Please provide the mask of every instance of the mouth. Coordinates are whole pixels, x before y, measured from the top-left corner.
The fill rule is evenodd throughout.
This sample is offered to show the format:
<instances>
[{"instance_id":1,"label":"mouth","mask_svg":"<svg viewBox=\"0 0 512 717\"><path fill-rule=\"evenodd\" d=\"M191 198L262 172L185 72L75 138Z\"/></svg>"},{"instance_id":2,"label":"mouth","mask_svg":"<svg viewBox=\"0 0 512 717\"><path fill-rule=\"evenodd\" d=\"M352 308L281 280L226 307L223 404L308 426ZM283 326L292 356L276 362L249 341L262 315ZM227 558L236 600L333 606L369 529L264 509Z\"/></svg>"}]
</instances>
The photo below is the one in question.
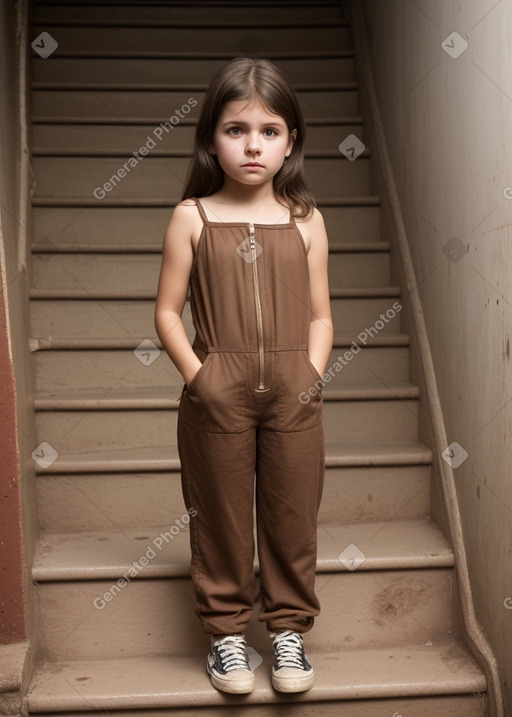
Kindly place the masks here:
<instances>
[{"instance_id":1,"label":"mouth","mask_svg":"<svg viewBox=\"0 0 512 717\"><path fill-rule=\"evenodd\" d=\"M256 162L250 162L245 164L244 163L243 167L262 167L264 166Z\"/></svg>"}]
</instances>

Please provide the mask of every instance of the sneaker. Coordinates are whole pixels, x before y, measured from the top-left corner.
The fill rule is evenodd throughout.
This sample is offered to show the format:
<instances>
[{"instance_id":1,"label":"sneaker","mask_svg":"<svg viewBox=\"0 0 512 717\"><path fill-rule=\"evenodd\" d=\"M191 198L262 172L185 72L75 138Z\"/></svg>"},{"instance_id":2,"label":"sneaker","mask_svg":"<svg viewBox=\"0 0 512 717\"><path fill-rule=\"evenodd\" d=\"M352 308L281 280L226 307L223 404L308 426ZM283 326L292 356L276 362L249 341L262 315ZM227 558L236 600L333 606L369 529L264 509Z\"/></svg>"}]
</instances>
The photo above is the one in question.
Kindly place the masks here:
<instances>
[{"instance_id":1,"label":"sneaker","mask_svg":"<svg viewBox=\"0 0 512 717\"><path fill-rule=\"evenodd\" d=\"M243 694L252 692L255 685L255 677L250 666L246 650L247 646L244 634L235 634L221 637L217 639L211 638L211 651L207 658L207 670L213 686L224 692L236 694Z\"/></svg>"},{"instance_id":2,"label":"sneaker","mask_svg":"<svg viewBox=\"0 0 512 717\"><path fill-rule=\"evenodd\" d=\"M272 683L274 688L281 692L292 693L305 691L311 688L313 684L315 673L305 654L302 635L297 632L288 630L270 634L275 654L275 659L272 668Z\"/></svg>"}]
</instances>

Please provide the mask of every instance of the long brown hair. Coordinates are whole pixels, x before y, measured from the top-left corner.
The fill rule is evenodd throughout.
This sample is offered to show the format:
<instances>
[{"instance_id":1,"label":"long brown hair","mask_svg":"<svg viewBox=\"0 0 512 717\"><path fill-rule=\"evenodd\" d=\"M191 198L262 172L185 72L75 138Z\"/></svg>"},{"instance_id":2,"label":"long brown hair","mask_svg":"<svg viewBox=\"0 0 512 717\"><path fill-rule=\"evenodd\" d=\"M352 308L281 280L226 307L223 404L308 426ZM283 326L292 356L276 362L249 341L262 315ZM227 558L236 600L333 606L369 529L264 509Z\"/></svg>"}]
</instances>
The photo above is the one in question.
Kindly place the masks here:
<instances>
[{"instance_id":1,"label":"long brown hair","mask_svg":"<svg viewBox=\"0 0 512 717\"><path fill-rule=\"evenodd\" d=\"M274 193L285 202L294 216L307 217L316 204L307 187L304 176L304 153L305 125L302 113L294 88L281 70L266 59L236 58L220 69L213 78L205 95L196 130L193 155L189 169L182 199L209 196L220 189L225 178L216 156L209 152L217 122L226 103L233 101L248 100L254 97L260 98L267 108L284 119L290 133L296 128L297 134L291 153L273 179Z\"/></svg>"}]
</instances>

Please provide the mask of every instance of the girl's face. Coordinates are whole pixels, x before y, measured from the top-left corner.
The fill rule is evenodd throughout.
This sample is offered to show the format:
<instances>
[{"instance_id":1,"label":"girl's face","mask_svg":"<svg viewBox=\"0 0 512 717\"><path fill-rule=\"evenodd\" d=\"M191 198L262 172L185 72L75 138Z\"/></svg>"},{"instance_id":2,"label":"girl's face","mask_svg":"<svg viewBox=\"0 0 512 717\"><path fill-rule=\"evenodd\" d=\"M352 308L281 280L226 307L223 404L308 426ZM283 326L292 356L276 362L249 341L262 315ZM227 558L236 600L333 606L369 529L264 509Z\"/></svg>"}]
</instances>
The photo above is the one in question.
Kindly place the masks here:
<instances>
[{"instance_id":1,"label":"girl's face","mask_svg":"<svg viewBox=\"0 0 512 717\"><path fill-rule=\"evenodd\" d=\"M290 134L283 118L269 111L258 97L251 100L233 101L226 104L221 113L214 132L210 153L216 154L225 177L245 185L258 186L270 181L281 168L286 157L290 155L296 135L296 129Z\"/></svg>"}]
</instances>

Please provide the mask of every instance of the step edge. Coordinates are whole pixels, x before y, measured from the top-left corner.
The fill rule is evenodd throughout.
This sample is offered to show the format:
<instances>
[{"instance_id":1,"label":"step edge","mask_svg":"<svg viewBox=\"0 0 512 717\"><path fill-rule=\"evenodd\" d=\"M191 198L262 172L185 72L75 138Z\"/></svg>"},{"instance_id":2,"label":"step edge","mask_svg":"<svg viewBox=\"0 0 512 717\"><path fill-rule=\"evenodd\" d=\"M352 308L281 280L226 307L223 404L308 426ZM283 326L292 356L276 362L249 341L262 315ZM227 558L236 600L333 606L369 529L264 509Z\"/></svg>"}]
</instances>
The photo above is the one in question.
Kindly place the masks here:
<instances>
[{"instance_id":1,"label":"step edge","mask_svg":"<svg viewBox=\"0 0 512 717\"><path fill-rule=\"evenodd\" d=\"M74 454L61 453L56 461L45 469L36 464L35 470L37 474L48 475L68 473L72 474L81 473L111 473L156 472L169 471L176 472L180 470L179 458L173 457L171 450L160 450L160 457L149 458L132 456L124 459L108 454L102 457L92 453ZM342 447L330 452L328 445L326 449L325 468L338 467L376 466L430 465L432 461L432 451L422 443L397 443L373 444L377 446L392 446L392 451L367 450L357 453L354 447L359 444L351 444L353 454ZM127 453L120 449L119 454ZM158 451L152 451L153 455Z\"/></svg>"},{"instance_id":2,"label":"step edge","mask_svg":"<svg viewBox=\"0 0 512 717\"><path fill-rule=\"evenodd\" d=\"M32 242L31 249L32 254L51 254L55 255L68 254L78 255L83 254L111 254L116 255L129 254L162 254L162 243L152 245L138 244L55 244L39 242ZM329 243L329 254L362 253L360 254L372 253L381 254L389 252L391 247L390 242L380 241L357 241L352 242L345 242Z\"/></svg>"},{"instance_id":3,"label":"step edge","mask_svg":"<svg viewBox=\"0 0 512 717\"><path fill-rule=\"evenodd\" d=\"M178 398L137 396L137 394L147 393L147 389L133 389L133 396L128 395L115 397L116 390L107 389L87 399L86 393L92 393L87 389L75 391L76 396L59 397L57 391L51 394L37 393L34 402L34 409L40 412L53 411L112 410L166 410L178 407ZM412 400L419 398L419 387L412 385L391 384L384 386L376 383L374 386L368 385L324 391L323 395L324 401L335 402L339 401ZM161 389L170 390L169 386Z\"/></svg>"},{"instance_id":4,"label":"step edge","mask_svg":"<svg viewBox=\"0 0 512 717\"><path fill-rule=\"evenodd\" d=\"M32 199L32 208L42 207L101 208L128 208L141 207L146 208L163 207L171 209L179 203L180 199L154 199L114 198L106 197L102 200L85 198L43 196L34 195ZM317 198L316 203L317 207L361 207L376 206L380 207L381 201L379 195L355 195L336 198Z\"/></svg>"},{"instance_id":5,"label":"step edge","mask_svg":"<svg viewBox=\"0 0 512 717\"><path fill-rule=\"evenodd\" d=\"M199 61L208 60L231 60L237 52L208 50L195 52L191 51L152 51L140 50L136 51L122 50L94 49L74 50L70 49L57 51L52 55L56 59L75 59L96 60L100 59L151 60L195 60ZM353 60L356 54L352 48L345 50L314 50L299 52L291 50L269 50L265 52L257 51L251 51L251 57L258 58L265 58L270 60L333 59ZM34 51L30 59L35 60L42 59Z\"/></svg>"},{"instance_id":6,"label":"step edge","mask_svg":"<svg viewBox=\"0 0 512 717\"><path fill-rule=\"evenodd\" d=\"M88 301L106 300L139 301L154 301L156 297L156 290L114 290L106 291L94 289L42 289L33 288L29 289L29 298L33 300L65 300ZM380 287L355 287L330 290L330 299L336 299L395 298L401 296L401 289L397 286L382 286Z\"/></svg>"},{"instance_id":7,"label":"step edge","mask_svg":"<svg viewBox=\"0 0 512 717\"><path fill-rule=\"evenodd\" d=\"M441 684L418 669L419 678L404 680L403 674L398 674L393 684L378 684L342 685L335 675L331 682L321 688L317 685L301 696L300 703L326 700L330 702L358 699L410 697L415 698L443 695L481 693L487 689L487 682L484 674L476 664L464 643L460 639L432 646L437 653L440 661L455 648L467 656L467 664L455 673L447 667ZM128 695L88 697L86 709L136 709L215 706L226 705L226 696L216 692L208 685L200 692L195 684L187 692L182 689L179 693L149 697L142 694L133 696L133 685ZM112 660L93 661L68 661L40 663L37 667L28 694L28 707L31 712L58 712L84 709L84 698L72 688L71 696L65 698L44 692L38 679L44 678L44 669L53 665L64 675L67 669L82 675L93 665L102 673L105 669L101 665L114 664ZM380 662L390 664L389 659L399 657L416 660L420 668L427 654L430 659L432 649L426 646L415 646L347 651L339 651L335 653L315 653L315 665L335 661L342 664L343 658L353 661L355 655L359 656L362 664L370 662ZM232 697L230 703L255 704L282 703L282 699L268 685L257 687L250 696ZM169 660L169 666L179 664L181 668L197 674L199 669L204 670L202 658L163 656L164 660ZM152 663L158 664L160 658L154 656L142 658L127 658L115 660L115 668L122 672L128 660L137 666L147 664L154 670Z\"/></svg>"},{"instance_id":8,"label":"step edge","mask_svg":"<svg viewBox=\"0 0 512 717\"><path fill-rule=\"evenodd\" d=\"M159 117L105 117L93 116L84 118L75 116L70 116L32 115L31 119L32 125L54 125L59 126L63 124L76 125L82 125L86 127L100 125L125 125L136 126L145 125L152 127L166 121L167 117L163 116ZM344 115L345 116L321 117L304 117L306 126L363 125L364 120L361 115L352 116ZM197 119L184 117L179 126L189 125L197 125Z\"/></svg>"},{"instance_id":9,"label":"step edge","mask_svg":"<svg viewBox=\"0 0 512 717\"><path fill-rule=\"evenodd\" d=\"M356 570L360 573L401 570L443 569L454 567L454 553L440 528L432 519L401 519L386 521L364 521L365 530L370 526L377 532L384 528L403 531L405 526L422 536L424 544L413 556L404 552L393 554L365 557L364 561ZM75 544L83 540L85 544L94 539L103 538L118 537L119 531L105 530L101 531L82 531L78 533L58 533L47 531L40 538L36 546L34 562L32 569L32 580L43 583L50 582L120 580L134 564L128 556L116 565L98 564L94 565L86 564L60 567L55 564L55 551L60 547L54 543L64 544L68 541ZM186 560L178 561L171 565L167 561L151 563L140 570L133 579L143 580L190 577L190 562L188 554ZM317 574L341 574L354 571L343 565L339 559L323 555L320 549L316 569ZM361 526L360 522L327 521L319 524L318 528L328 532L342 525L355 530ZM160 534L168 530L168 526L143 527L138 531L155 535L160 528ZM436 552L432 554L429 544L434 536L442 543ZM254 566L255 574L259 574L259 565L256 557ZM148 548L148 543L141 543L141 551ZM359 544L364 543L359 537Z\"/></svg>"}]
</instances>

